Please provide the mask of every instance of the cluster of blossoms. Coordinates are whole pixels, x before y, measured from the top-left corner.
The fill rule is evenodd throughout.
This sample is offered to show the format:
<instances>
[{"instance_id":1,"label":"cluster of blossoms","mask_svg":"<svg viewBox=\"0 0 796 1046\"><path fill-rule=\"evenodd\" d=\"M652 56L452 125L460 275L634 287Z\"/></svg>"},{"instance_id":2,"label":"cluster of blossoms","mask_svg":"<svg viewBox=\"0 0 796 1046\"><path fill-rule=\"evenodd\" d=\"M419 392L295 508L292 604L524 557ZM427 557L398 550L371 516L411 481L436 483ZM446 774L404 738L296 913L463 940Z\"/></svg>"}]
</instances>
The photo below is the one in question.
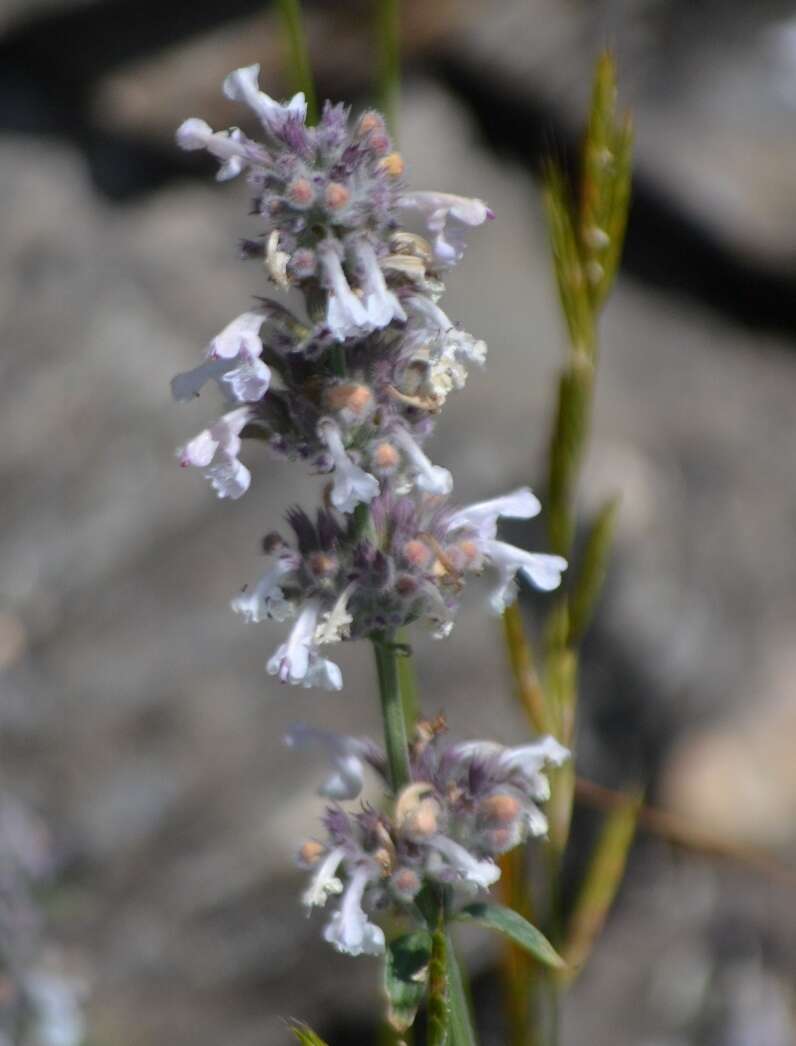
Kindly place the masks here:
<instances>
[{"instance_id":1,"label":"cluster of blossoms","mask_svg":"<svg viewBox=\"0 0 796 1046\"><path fill-rule=\"evenodd\" d=\"M319 472L337 471L332 503L343 513L374 500L383 477L441 495L451 491L450 473L431 465L421 448L448 393L465 383L468 363L483 363L486 345L456 327L436 303L443 290L440 274L462 256L461 227L481 224L491 213L483 201L444 194L405 191L402 159L393 149L381 115L368 111L350 129L348 109L328 103L317 127L306 127L306 106L300 93L284 107L259 90L257 65L232 72L223 85L226 96L249 104L261 123L267 143L255 143L237 129L215 133L203 120L187 119L176 134L184 149L205 149L222 161L218 176L222 181L245 171L261 232L241 245L245 256L263 259L270 280L279 289L297 291L304 297L305 317L266 299L235 319L210 342L204 363L173 380L174 397L189 401L212 378L222 388L231 409L181 450L182 463L204 469L220 497L239 497L249 488L250 471L239 459L242 435L260 438L276 453L305 460ZM432 237L431 241L402 229L399 218L405 212L421 214ZM342 367L335 347L344 347Z\"/></svg>"},{"instance_id":2,"label":"cluster of blossoms","mask_svg":"<svg viewBox=\"0 0 796 1046\"><path fill-rule=\"evenodd\" d=\"M284 739L292 748L315 744L326 749L335 770L318 791L337 802L327 810L325 819L326 839L306 842L299 853L300 864L312 871L312 880L302 899L306 907L325 906L331 896L341 895L340 903L324 929L324 938L338 950L352 955L381 953L385 948L382 929L368 918L368 913L388 912L423 921L415 903L422 888L429 883L448 888L454 905L495 884L501 873L494 859L530 837L547 833L547 819L536 804L549 798L549 784L543 772L544 766L561 766L569 752L549 736L530 744L511 748L484 741L457 743L446 740L443 721L419 723L410 752L411 782L398 795L391 815L363 803L358 813L347 813L338 801L357 798L362 790L364 764L368 764L387 782L385 753L369 740L338 736L304 726L294 727Z\"/></svg>"},{"instance_id":3,"label":"cluster of blossoms","mask_svg":"<svg viewBox=\"0 0 796 1046\"><path fill-rule=\"evenodd\" d=\"M397 629L423 619L440 638L450 633L468 574L485 572L491 579L489 608L499 615L515 597L517 573L545 592L558 586L567 563L558 556L531 553L498 540L499 518L531 519L541 507L528 487L464 507L451 503L452 476L430 461L423 448L449 393L465 385L468 365L484 363L487 347L453 323L438 305L445 272L463 256L463 231L493 216L484 202L443 193L408 191L382 117L371 110L350 125L348 109L327 103L317 127L307 127L303 94L281 105L259 90L257 65L231 73L223 85L227 97L248 104L263 125L263 145L236 129L217 133L199 119L186 120L176 138L185 149L206 149L220 161L219 180L246 173L259 235L242 243L244 257L261 259L270 282L303 303L297 311L263 298L212 339L203 362L171 383L176 400L192 400L211 379L227 400L224 414L179 450L181 465L202 468L220 497L238 498L248 490L252 476L239 456L245 438L329 477L321 506L312 517L297 507L286 514L293 537L270 533L263 541L270 568L232 601L233 609L250 621L296 619L288 635L267 663L268 671L285 683L341 689L341 670L321 652L328 644L357 637L391 642ZM537 804L550 794L543 767L562 763L568 754L552 737L515 749L488 742L450 743L441 724L422 723L410 748L410 783L397 794L391 814L365 805L356 813L345 812L338 801L358 797L367 763L389 783L384 753L373 743L297 727L287 736L290 744L322 743L332 754L336 770L320 791L338 803L326 813L326 840L304 845L300 860L314 873L304 901L310 908L342 894L324 934L329 942L349 955L383 951L384 933L365 913L382 909L417 914L420 890L446 888L454 900L488 888L500 875L494 858L548 827ZM425 225L423 236L402 226L413 214Z\"/></svg>"},{"instance_id":4,"label":"cluster of blossoms","mask_svg":"<svg viewBox=\"0 0 796 1046\"><path fill-rule=\"evenodd\" d=\"M326 507L319 509L315 523L299 508L287 513L296 539L290 544L277 534L268 535L264 546L275 562L259 581L231 602L234 609L252 621L298 615L289 636L268 662L268 670L284 682L338 689L343 685L338 667L320 654L319 647L345 639L386 634L422 618L431 622L434 636L443 637L451 630L466 575L487 568L495 577L488 604L495 613L501 613L516 595L516 572L522 572L538 589L547 590L557 588L565 563L560 557L531 553L496 539L498 517L531 518L539 511L539 502L528 488L521 488L508 495L459 509L449 507L445 499L421 494L397 495L387 491L372 501L369 534L363 537L353 516L342 518Z\"/></svg>"},{"instance_id":5,"label":"cluster of blossoms","mask_svg":"<svg viewBox=\"0 0 796 1046\"><path fill-rule=\"evenodd\" d=\"M181 464L203 469L220 497L239 498L248 488L252 476L240 457L242 438L251 438L332 478L315 523L299 510L289 515L296 542L269 535L264 546L275 562L259 582L232 603L249 620L297 618L292 632L269 662L269 670L285 682L338 689L342 684L338 667L318 652L325 643L384 632L425 617L440 636L449 632L466 574L489 567L498 579L489 603L498 614L514 596L514 576L519 570L540 589L555 589L566 564L560 557L529 554L497 540L497 517L531 518L540 508L529 489L466 508L451 507L452 474L431 462L422 447L449 392L464 386L468 364L484 362L486 345L457 327L438 306L444 272L463 256L462 231L493 216L484 202L443 193L409 191L404 184L402 158L394 151L380 114L369 110L350 127L348 109L327 103L318 126L308 128L303 94L281 105L259 90L257 65L233 72L223 84L226 96L250 105L263 127L264 145L238 131L214 132L204 121L189 118L176 132L183 149L206 149L222 162L217 176L223 180L245 172L261 232L242 246L246 257L261 257L272 284L303 296L302 316L269 299L239 316L211 341L203 364L173 379L173 395L190 401L211 378L228 400L225 414L180 449ZM401 217L415 213L424 221L426 237L404 229ZM360 505L369 513L363 528Z\"/></svg>"}]
</instances>

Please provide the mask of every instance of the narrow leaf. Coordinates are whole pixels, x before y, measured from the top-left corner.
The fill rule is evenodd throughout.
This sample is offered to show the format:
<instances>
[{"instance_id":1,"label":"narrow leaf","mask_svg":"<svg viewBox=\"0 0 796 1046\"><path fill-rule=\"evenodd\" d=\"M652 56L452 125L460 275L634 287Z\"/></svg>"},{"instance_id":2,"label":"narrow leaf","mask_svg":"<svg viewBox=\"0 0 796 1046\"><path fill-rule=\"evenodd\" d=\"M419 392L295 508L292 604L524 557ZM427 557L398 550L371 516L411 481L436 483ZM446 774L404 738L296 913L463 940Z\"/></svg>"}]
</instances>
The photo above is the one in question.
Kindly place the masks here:
<instances>
[{"instance_id":1,"label":"narrow leaf","mask_svg":"<svg viewBox=\"0 0 796 1046\"><path fill-rule=\"evenodd\" d=\"M501 933L508 937L523 948L542 964L559 969L564 967L564 962L544 935L516 912L499 905L476 902L465 907L456 916L457 921L467 921L474 922Z\"/></svg>"},{"instance_id":2,"label":"narrow leaf","mask_svg":"<svg viewBox=\"0 0 796 1046\"><path fill-rule=\"evenodd\" d=\"M474 1029L463 976L456 956L452 940L448 936L446 954L447 972L450 1012L450 1046L477 1046L477 1040Z\"/></svg>"},{"instance_id":3,"label":"narrow leaf","mask_svg":"<svg viewBox=\"0 0 796 1046\"><path fill-rule=\"evenodd\" d=\"M425 994L428 981L431 952L431 935L426 931L417 931L398 938L390 943L387 950L384 973L384 984L388 1002L388 1021L396 1031L404 1032L412 1025L418 1008Z\"/></svg>"},{"instance_id":4,"label":"narrow leaf","mask_svg":"<svg viewBox=\"0 0 796 1046\"><path fill-rule=\"evenodd\" d=\"M636 828L641 802L640 796L629 796L625 804L608 814L591 858L573 910L563 951L567 964L567 969L563 976L570 981L579 972L592 950L621 884Z\"/></svg>"},{"instance_id":5,"label":"narrow leaf","mask_svg":"<svg viewBox=\"0 0 796 1046\"><path fill-rule=\"evenodd\" d=\"M568 643L575 645L581 640L589 624L604 582L608 559L612 545L619 502L619 498L612 498L600 509L591 528L583 553L581 566L569 598L569 630Z\"/></svg>"},{"instance_id":6,"label":"narrow leaf","mask_svg":"<svg viewBox=\"0 0 796 1046\"><path fill-rule=\"evenodd\" d=\"M290 1025L291 1034L304 1046L328 1046L310 1027L303 1023L295 1022Z\"/></svg>"}]
</instances>

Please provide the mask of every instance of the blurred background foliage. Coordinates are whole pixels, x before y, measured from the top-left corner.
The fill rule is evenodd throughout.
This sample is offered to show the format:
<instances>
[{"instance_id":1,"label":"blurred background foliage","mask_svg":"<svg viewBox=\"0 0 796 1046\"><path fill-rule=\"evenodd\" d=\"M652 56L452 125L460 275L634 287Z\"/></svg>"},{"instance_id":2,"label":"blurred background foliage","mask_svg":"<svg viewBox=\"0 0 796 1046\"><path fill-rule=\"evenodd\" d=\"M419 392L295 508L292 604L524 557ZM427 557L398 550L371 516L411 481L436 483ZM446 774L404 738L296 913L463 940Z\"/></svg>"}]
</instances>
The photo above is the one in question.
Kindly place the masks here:
<instances>
[{"instance_id":1,"label":"blurred background foliage","mask_svg":"<svg viewBox=\"0 0 796 1046\"><path fill-rule=\"evenodd\" d=\"M167 383L264 284L256 266L237 263L236 240L247 231L245 191L212 185L212 164L173 148L173 127L192 114L221 127L240 117L218 90L228 70L259 60L270 93L289 91L291 79L277 8L247 0L2 0L0 52L0 317L4 344L0 452L3 484L0 589L0 779L4 852L22 852L35 869L48 916L46 970L85 986L91 1046L287 1044L286 1017L306 1018L330 1044L370 1041L376 1016L377 965L335 958L300 912L291 854L315 823L314 767L295 764L278 742L286 723L309 717L348 732L379 729L367 651L349 650L344 665L358 684L339 696L285 693L262 670L277 631L242 627L225 606L256 565L259 536L279 523L279 506L312 495L316 483L272 462L265 482L231 511L174 466L173 447L211 416L210 404L171 407ZM603 1046L790 1046L795 1037L796 906L786 868L796 852L795 454L796 336L796 20L791 2L726 0L403 0L400 138L412 185L482 195L498 213L451 279L445 309L490 343L490 363L449 406L433 455L453 469L461 499L485 497L529 480L545 497L547 443L564 343L538 177L551 157L573 175L598 51L613 46L636 131L634 192L622 271L604 321L591 448L585 462L579 508L587 519L621 493L607 585L582 651L578 769L599 786L639 790L662 811L637 837L626 880L590 964L567 996L562 1041ZM432 713L445 706L455 733L512 741L528 732L502 654L500 624L487 622L476 592L445 645L417 640L422 706ZM376 10L371 2L305 2L306 28L320 94L364 106L377 90ZM484 1044L501 1043L497 945L472 931L470 965ZM564 904L603 823L590 805L576 804ZM727 844L706 855L667 842L683 825ZM507 539L542 547L545 519L535 534L507 526ZM527 592L522 611L532 621L540 604Z\"/></svg>"}]
</instances>

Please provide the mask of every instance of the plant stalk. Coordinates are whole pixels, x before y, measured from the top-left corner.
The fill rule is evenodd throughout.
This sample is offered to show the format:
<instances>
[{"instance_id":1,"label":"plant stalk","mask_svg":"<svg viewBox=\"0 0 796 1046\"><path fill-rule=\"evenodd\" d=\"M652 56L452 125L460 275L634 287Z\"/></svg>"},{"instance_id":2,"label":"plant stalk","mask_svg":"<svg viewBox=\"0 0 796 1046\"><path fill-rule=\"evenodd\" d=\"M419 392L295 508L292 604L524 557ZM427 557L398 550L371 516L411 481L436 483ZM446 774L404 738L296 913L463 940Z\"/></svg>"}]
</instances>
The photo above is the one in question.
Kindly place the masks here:
<instances>
[{"instance_id":1,"label":"plant stalk","mask_svg":"<svg viewBox=\"0 0 796 1046\"><path fill-rule=\"evenodd\" d=\"M385 743L391 784L393 795L397 795L411 780L406 726L401 698L398 668L398 657L393 636L383 633L373 638L383 721Z\"/></svg>"}]
</instances>

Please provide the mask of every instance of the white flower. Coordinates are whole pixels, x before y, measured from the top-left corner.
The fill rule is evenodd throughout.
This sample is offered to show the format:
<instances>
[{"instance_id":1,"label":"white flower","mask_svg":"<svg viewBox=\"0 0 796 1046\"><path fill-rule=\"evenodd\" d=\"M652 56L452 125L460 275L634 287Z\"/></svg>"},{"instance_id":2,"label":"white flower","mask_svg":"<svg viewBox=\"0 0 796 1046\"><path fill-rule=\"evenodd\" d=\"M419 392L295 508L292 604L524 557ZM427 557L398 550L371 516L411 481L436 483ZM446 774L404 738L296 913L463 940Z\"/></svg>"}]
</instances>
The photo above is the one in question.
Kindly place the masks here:
<instances>
[{"instance_id":1,"label":"white flower","mask_svg":"<svg viewBox=\"0 0 796 1046\"><path fill-rule=\"evenodd\" d=\"M312 641L317 625L320 612L320 603L316 598L308 601L289 634L287 641L280 645L267 664L269 674L278 676L282 683L301 684L306 687L318 686L331 690L338 690L342 688L342 677L338 665L319 656Z\"/></svg>"},{"instance_id":2,"label":"white flower","mask_svg":"<svg viewBox=\"0 0 796 1046\"><path fill-rule=\"evenodd\" d=\"M261 399L270 387L271 371L260 358L263 348L259 333L265 318L262 312L250 311L239 316L224 328L211 342L208 348L208 359L194 369L177 375L171 382L172 394L176 400L184 401L196 397L207 381L212 379L225 383L235 399L241 402L252 402Z\"/></svg>"},{"instance_id":3,"label":"white flower","mask_svg":"<svg viewBox=\"0 0 796 1046\"><path fill-rule=\"evenodd\" d=\"M528 785L528 792L534 798L540 801L548 800L550 793L549 783L543 772L545 766L560 767L570 758L570 751L550 735L545 735L537 740L522 746L508 747L489 741L474 741L457 744L454 750L457 758L476 760L494 760L498 762L501 770L506 773L516 771L524 777Z\"/></svg>"},{"instance_id":4,"label":"white flower","mask_svg":"<svg viewBox=\"0 0 796 1046\"><path fill-rule=\"evenodd\" d=\"M314 687L330 691L341 691L343 684L342 674L338 665L330 660L324 658L312 651L307 675L303 683L304 688Z\"/></svg>"},{"instance_id":5,"label":"white flower","mask_svg":"<svg viewBox=\"0 0 796 1046\"><path fill-rule=\"evenodd\" d=\"M323 283L328 293L326 324L330 332L336 340L343 341L373 327L367 311L363 304L350 288L341 264L340 247L336 241L325 240L318 246L317 253L323 273Z\"/></svg>"},{"instance_id":6,"label":"white flower","mask_svg":"<svg viewBox=\"0 0 796 1046\"><path fill-rule=\"evenodd\" d=\"M361 276L360 280L364 296L364 303L369 320L375 328L384 328L394 319L405 321L406 315L395 294L388 289L374 247L367 240L358 240L353 247L353 252L358 263Z\"/></svg>"},{"instance_id":7,"label":"white flower","mask_svg":"<svg viewBox=\"0 0 796 1046\"><path fill-rule=\"evenodd\" d=\"M503 496L470 505L456 511L450 518L447 530L452 531L462 527L471 527L477 531L480 538L485 539L496 538L498 518L530 519L538 515L542 506L529 487L523 487Z\"/></svg>"},{"instance_id":8,"label":"white flower","mask_svg":"<svg viewBox=\"0 0 796 1046\"><path fill-rule=\"evenodd\" d=\"M567 566L566 560L560 556L529 552L504 542L491 539L481 542L481 550L498 572L498 584L489 596L490 606L496 614L502 614L516 597L516 585L514 578L517 572L521 572L535 587L543 591L551 591L557 588L561 581L561 575Z\"/></svg>"},{"instance_id":9,"label":"white flower","mask_svg":"<svg viewBox=\"0 0 796 1046\"><path fill-rule=\"evenodd\" d=\"M318 790L320 795L337 800L350 800L355 798L362 792L364 771L363 760L369 751L367 743L355 738L311 727L305 724L296 724L288 730L283 740L288 747L300 749L314 746L323 749L334 767L334 772L326 779Z\"/></svg>"},{"instance_id":10,"label":"white flower","mask_svg":"<svg viewBox=\"0 0 796 1046\"><path fill-rule=\"evenodd\" d=\"M259 89L258 79L260 68L259 63L247 67L239 68L227 76L223 83L223 93L229 100L244 102L255 112L266 130L275 135L279 134L288 120L294 117L303 123L306 119L307 105L303 92L295 94L285 106L281 104Z\"/></svg>"},{"instance_id":11,"label":"white flower","mask_svg":"<svg viewBox=\"0 0 796 1046\"><path fill-rule=\"evenodd\" d=\"M262 399L270 386L271 376L270 368L261 360L257 359L249 361L245 361L224 373L222 381L229 386L233 396L238 402L255 402Z\"/></svg>"},{"instance_id":12,"label":"white flower","mask_svg":"<svg viewBox=\"0 0 796 1046\"><path fill-rule=\"evenodd\" d=\"M331 500L334 506L342 513L351 513L359 503L369 504L379 493L379 482L375 477L352 462L345 449L339 429L336 423L330 419L322 419L318 427L319 436L328 448L334 462L335 468Z\"/></svg>"},{"instance_id":13,"label":"white flower","mask_svg":"<svg viewBox=\"0 0 796 1046\"><path fill-rule=\"evenodd\" d=\"M265 318L264 312L251 310L241 314L228 324L211 342L208 349L208 356L212 359L242 359L253 360L259 358L263 348L259 333Z\"/></svg>"},{"instance_id":14,"label":"white flower","mask_svg":"<svg viewBox=\"0 0 796 1046\"><path fill-rule=\"evenodd\" d=\"M450 217L467 226L476 226L481 224L488 218L494 217L493 213L482 200L475 198L468 198L451 194L426 191L404 193L398 200L398 206L419 211L425 219L428 230L433 236L433 249L436 260L443 265L451 265L461 259L464 248L461 228L454 226L448 231L447 224Z\"/></svg>"},{"instance_id":15,"label":"white flower","mask_svg":"<svg viewBox=\"0 0 796 1046\"><path fill-rule=\"evenodd\" d=\"M249 488L251 481L251 474L248 468L233 455L223 452L218 454L214 463L207 469L205 474L219 498L229 498L234 501L244 495Z\"/></svg>"},{"instance_id":16,"label":"white flower","mask_svg":"<svg viewBox=\"0 0 796 1046\"><path fill-rule=\"evenodd\" d=\"M437 850L445 858L448 865L455 870L461 880L480 889L486 889L497 881L501 874L500 868L491 860L480 860L474 857L468 850L445 835L439 834L429 839L429 845Z\"/></svg>"},{"instance_id":17,"label":"white flower","mask_svg":"<svg viewBox=\"0 0 796 1046\"><path fill-rule=\"evenodd\" d=\"M531 798L523 802L522 819L526 833L536 837L546 835L548 828L547 818L530 799L545 801L550 798L550 784L543 771L546 766L559 767L570 758L570 752L553 737L548 735L523 746L509 747L490 741L477 741L461 743L455 746L455 758L497 762L501 771L508 774L513 771L522 775L526 783L524 791Z\"/></svg>"},{"instance_id":18,"label":"white flower","mask_svg":"<svg viewBox=\"0 0 796 1046\"><path fill-rule=\"evenodd\" d=\"M182 148L189 151L205 149L223 162L216 176L217 180L224 181L235 177L249 164L266 164L269 158L266 152L259 146L247 138L236 127L228 132L214 132L206 122L197 118L189 118L181 124L176 133L177 144Z\"/></svg>"},{"instance_id":19,"label":"white flower","mask_svg":"<svg viewBox=\"0 0 796 1046\"><path fill-rule=\"evenodd\" d=\"M415 483L419 490L432 495L446 495L451 492L453 483L451 474L447 469L433 464L417 444L407 430L398 427L393 434L394 439L404 452L410 463L415 476Z\"/></svg>"},{"instance_id":20,"label":"white flower","mask_svg":"<svg viewBox=\"0 0 796 1046\"><path fill-rule=\"evenodd\" d=\"M240 433L253 416L251 408L243 407L222 416L211 428L202 431L178 452L181 465L205 468L205 474L220 497L239 498L248 489L251 477L248 469L238 460L241 444Z\"/></svg>"},{"instance_id":21,"label":"white flower","mask_svg":"<svg viewBox=\"0 0 796 1046\"><path fill-rule=\"evenodd\" d=\"M285 599L280 584L283 577L293 569L293 565L288 558L281 559L251 588L241 593L231 601L231 608L249 622L258 623L266 619L282 621L293 615L293 605Z\"/></svg>"},{"instance_id":22,"label":"white flower","mask_svg":"<svg viewBox=\"0 0 796 1046\"><path fill-rule=\"evenodd\" d=\"M325 906L329 896L340 894L343 889L342 883L336 874L345 852L341 846L331 850L320 863L312 878L310 884L302 896L302 903L308 908Z\"/></svg>"},{"instance_id":23,"label":"white flower","mask_svg":"<svg viewBox=\"0 0 796 1046\"><path fill-rule=\"evenodd\" d=\"M190 370L176 375L172 380L170 385L173 398L178 401L188 401L198 396L201 390L209 380L220 381L230 368L229 361L221 359L210 359Z\"/></svg>"},{"instance_id":24,"label":"white flower","mask_svg":"<svg viewBox=\"0 0 796 1046\"><path fill-rule=\"evenodd\" d=\"M338 911L334 913L324 930L323 937L338 951L354 956L364 954L379 955L384 952L385 942L383 931L377 926L369 921L362 907L362 898L370 876L369 871L364 867L356 870L352 877L344 894Z\"/></svg>"}]
</instances>

